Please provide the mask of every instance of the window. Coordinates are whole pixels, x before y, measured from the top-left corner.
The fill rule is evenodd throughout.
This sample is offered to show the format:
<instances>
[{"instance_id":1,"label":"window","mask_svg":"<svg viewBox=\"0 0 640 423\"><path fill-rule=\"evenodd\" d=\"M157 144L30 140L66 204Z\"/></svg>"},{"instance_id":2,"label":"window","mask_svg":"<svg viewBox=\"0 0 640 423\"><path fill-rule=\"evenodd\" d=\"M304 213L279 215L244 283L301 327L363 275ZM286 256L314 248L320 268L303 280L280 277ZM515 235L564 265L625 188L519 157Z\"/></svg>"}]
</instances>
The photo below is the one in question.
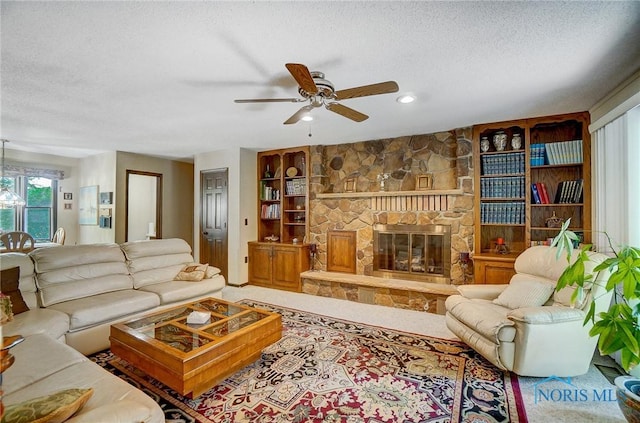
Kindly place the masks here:
<instances>
[{"instance_id":1,"label":"window","mask_svg":"<svg viewBox=\"0 0 640 423\"><path fill-rule=\"evenodd\" d=\"M4 209L0 208L0 230L3 232L16 231L16 209L14 208ZM14 178L4 177L1 182L0 186L6 186L10 191L16 192L16 179Z\"/></svg>"},{"instance_id":2,"label":"window","mask_svg":"<svg viewBox=\"0 0 640 423\"><path fill-rule=\"evenodd\" d=\"M4 182L15 192L26 200L26 205L10 209L0 209L0 230L5 231L26 231L37 241L49 241L53 234L53 230L56 226L56 193L57 181L50 178L29 176L19 176L14 178L4 178Z\"/></svg>"}]
</instances>

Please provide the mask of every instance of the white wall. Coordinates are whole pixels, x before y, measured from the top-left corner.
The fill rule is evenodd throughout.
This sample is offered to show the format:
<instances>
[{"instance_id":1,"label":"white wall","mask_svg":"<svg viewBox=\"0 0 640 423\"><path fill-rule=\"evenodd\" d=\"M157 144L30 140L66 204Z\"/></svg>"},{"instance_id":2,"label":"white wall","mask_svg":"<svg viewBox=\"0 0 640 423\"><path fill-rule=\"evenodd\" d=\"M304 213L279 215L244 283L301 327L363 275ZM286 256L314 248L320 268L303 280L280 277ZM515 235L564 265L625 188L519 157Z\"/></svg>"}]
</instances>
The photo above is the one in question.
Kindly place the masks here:
<instances>
[{"instance_id":1,"label":"white wall","mask_svg":"<svg viewBox=\"0 0 640 423\"><path fill-rule=\"evenodd\" d=\"M132 174L129 175L129 201L127 215L128 213L128 241L145 240L151 235L155 236L156 230L157 179L155 176ZM151 222L153 231L149 231Z\"/></svg>"},{"instance_id":2,"label":"white wall","mask_svg":"<svg viewBox=\"0 0 640 423\"><path fill-rule=\"evenodd\" d=\"M99 192L115 192L116 182L116 152L109 152L83 158L80 162L79 167L79 174L78 187L97 185ZM111 243L115 242L115 237L116 217L112 214L112 228L101 228L97 225L79 225L77 244L104 243ZM74 192L74 207L77 208L77 206L79 195ZM102 207L113 208L116 206L116 199L114 195L113 205Z\"/></svg>"},{"instance_id":3,"label":"white wall","mask_svg":"<svg viewBox=\"0 0 640 423\"><path fill-rule=\"evenodd\" d=\"M247 242L256 240L257 234L257 197L256 162L257 152L239 148L230 149L200 154L194 157L194 257L199 257L200 251L200 224L201 216L200 193L200 172L228 168L228 279L227 283L234 285L240 285L248 282L248 266L243 260L248 254ZM246 218L248 225L244 224Z\"/></svg>"}]
</instances>

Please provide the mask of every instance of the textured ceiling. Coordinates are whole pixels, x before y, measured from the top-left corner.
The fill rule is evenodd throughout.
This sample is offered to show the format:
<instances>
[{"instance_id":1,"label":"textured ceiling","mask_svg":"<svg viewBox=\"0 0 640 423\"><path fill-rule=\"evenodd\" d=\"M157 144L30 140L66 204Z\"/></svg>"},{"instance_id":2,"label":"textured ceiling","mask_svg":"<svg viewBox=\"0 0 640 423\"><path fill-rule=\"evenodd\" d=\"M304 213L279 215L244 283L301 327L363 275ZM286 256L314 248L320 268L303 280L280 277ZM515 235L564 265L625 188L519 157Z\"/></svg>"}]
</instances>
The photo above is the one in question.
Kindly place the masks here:
<instances>
[{"instance_id":1,"label":"textured ceiling","mask_svg":"<svg viewBox=\"0 0 640 423\"><path fill-rule=\"evenodd\" d=\"M79 157L108 149L179 158L236 146L263 149L310 144L331 144L441 131L485 122L587 110L640 67L640 2L192 2L13 2L1 1L1 137L11 140L10 148ZM414 93L418 101L407 105L396 103L396 93L342 101L344 104L371 116L359 124L324 109L314 109L315 122L282 125L301 105L292 103L236 104L234 98L297 97L297 86L283 65L288 62L304 63L312 70L322 71L338 90L388 80L398 81L401 93Z\"/></svg>"}]
</instances>

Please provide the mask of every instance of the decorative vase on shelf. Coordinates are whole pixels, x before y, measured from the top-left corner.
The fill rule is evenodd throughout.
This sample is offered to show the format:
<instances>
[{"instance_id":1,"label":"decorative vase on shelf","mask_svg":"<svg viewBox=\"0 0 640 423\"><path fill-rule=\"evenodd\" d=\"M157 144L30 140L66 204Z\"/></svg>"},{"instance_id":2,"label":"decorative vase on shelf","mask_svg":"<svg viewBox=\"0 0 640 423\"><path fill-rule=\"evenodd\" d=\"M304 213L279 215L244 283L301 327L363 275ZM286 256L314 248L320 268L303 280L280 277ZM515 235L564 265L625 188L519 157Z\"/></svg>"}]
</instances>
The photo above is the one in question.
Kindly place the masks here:
<instances>
[{"instance_id":1,"label":"decorative vase on shelf","mask_svg":"<svg viewBox=\"0 0 640 423\"><path fill-rule=\"evenodd\" d=\"M511 145L514 150L518 150L520 149L522 145L522 141L521 137L519 133L514 133L511 140Z\"/></svg>"},{"instance_id":2,"label":"decorative vase on shelf","mask_svg":"<svg viewBox=\"0 0 640 423\"><path fill-rule=\"evenodd\" d=\"M640 423L640 379L639 379L632 376L625 375L619 376L615 379L617 402L624 416L629 423Z\"/></svg>"},{"instance_id":3,"label":"decorative vase on shelf","mask_svg":"<svg viewBox=\"0 0 640 423\"><path fill-rule=\"evenodd\" d=\"M486 152L488 151L490 147L490 143L487 136L483 136L481 139L480 145L481 149L482 152Z\"/></svg>"},{"instance_id":4,"label":"decorative vase on shelf","mask_svg":"<svg viewBox=\"0 0 640 423\"><path fill-rule=\"evenodd\" d=\"M493 142L494 146L496 149L496 151L504 151L505 148L507 143L507 134L502 131L500 131L493 135Z\"/></svg>"}]
</instances>

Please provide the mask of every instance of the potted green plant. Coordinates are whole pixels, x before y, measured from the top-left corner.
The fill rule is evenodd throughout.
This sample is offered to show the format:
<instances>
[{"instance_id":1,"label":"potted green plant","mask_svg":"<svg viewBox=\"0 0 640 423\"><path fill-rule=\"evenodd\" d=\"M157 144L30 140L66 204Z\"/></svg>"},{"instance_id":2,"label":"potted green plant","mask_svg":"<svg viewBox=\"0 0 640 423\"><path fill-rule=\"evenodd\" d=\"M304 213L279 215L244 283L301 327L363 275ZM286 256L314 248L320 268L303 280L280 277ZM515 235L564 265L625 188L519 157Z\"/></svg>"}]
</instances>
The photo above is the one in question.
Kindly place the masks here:
<instances>
[{"instance_id":1,"label":"potted green plant","mask_svg":"<svg viewBox=\"0 0 640 423\"><path fill-rule=\"evenodd\" d=\"M594 267L593 273L585 272L585 263L590 260L587 251L591 250L591 245L582 246L574 263L569 263L579 239L576 233L568 229L570 224L570 219L568 219L552 242L552 246L556 246L558 259L565 253L569 265L557 281L556 292L569 285L576 288L573 294L572 301L583 297L590 284L595 283L597 273L607 269L609 273L605 288L608 292L613 291L614 298L608 310L595 315L595 304L593 298L583 323L594 323L589 333L591 337L598 337L598 349L603 356L619 352L622 366L627 373L640 364L640 248L630 246L614 247L611 239L605 231L613 256ZM616 379L618 402L628 421L640 421L640 407L639 402L640 380L624 376Z\"/></svg>"}]
</instances>

